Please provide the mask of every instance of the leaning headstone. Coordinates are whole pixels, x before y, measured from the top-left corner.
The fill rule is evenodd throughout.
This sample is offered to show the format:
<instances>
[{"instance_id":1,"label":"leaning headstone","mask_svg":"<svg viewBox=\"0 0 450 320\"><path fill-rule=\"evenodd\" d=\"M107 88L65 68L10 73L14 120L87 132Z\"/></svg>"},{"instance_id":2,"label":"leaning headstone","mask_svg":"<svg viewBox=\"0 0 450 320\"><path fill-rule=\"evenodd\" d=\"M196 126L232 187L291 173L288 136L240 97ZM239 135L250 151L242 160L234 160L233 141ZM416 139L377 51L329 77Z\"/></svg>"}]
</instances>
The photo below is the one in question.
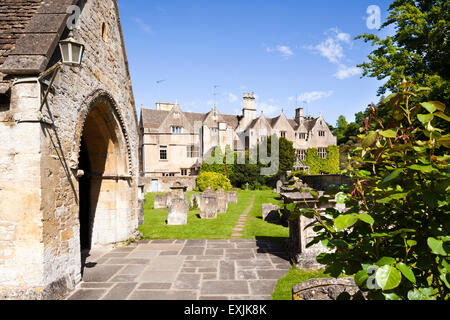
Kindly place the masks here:
<instances>
[{"instance_id":1,"label":"leaning headstone","mask_svg":"<svg viewBox=\"0 0 450 320\"><path fill-rule=\"evenodd\" d=\"M200 217L203 219L213 219L217 218L218 209L217 200L217 196L215 192L210 189L212 188L208 188L201 196L200 201Z\"/></svg>"},{"instance_id":2,"label":"leaning headstone","mask_svg":"<svg viewBox=\"0 0 450 320\"><path fill-rule=\"evenodd\" d=\"M233 191L231 191L227 193L227 200L229 204L236 204L238 203L237 192Z\"/></svg>"},{"instance_id":3,"label":"leaning headstone","mask_svg":"<svg viewBox=\"0 0 450 320\"><path fill-rule=\"evenodd\" d=\"M280 180L278 180L276 184L276 193L280 193L281 191L282 186L283 188L283 182Z\"/></svg>"},{"instance_id":4,"label":"leaning headstone","mask_svg":"<svg viewBox=\"0 0 450 320\"><path fill-rule=\"evenodd\" d=\"M280 210L279 206L271 204L263 204L262 207L262 217L264 221L270 222L274 222L276 223L280 221L280 219L281 219L279 210Z\"/></svg>"},{"instance_id":5,"label":"leaning headstone","mask_svg":"<svg viewBox=\"0 0 450 320\"><path fill-rule=\"evenodd\" d=\"M223 189L219 189L216 193L217 197L217 205L218 213L226 213L228 210L228 202L227 195Z\"/></svg>"},{"instance_id":6,"label":"leaning headstone","mask_svg":"<svg viewBox=\"0 0 450 320\"><path fill-rule=\"evenodd\" d=\"M167 208L168 196L167 194L159 194L155 196L154 201L154 209L160 210L161 209L165 209Z\"/></svg>"},{"instance_id":7,"label":"leaning headstone","mask_svg":"<svg viewBox=\"0 0 450 320\"><path fill-rule=\"evenodd\" d=\"M189 205L188 204L185 200L177 198L171 200L171 202L169 206L169 212L168 217L167 224L172 226L181 225L186 225L187 223L187 214L189 209Z\"/></svg>"}]
</instances>

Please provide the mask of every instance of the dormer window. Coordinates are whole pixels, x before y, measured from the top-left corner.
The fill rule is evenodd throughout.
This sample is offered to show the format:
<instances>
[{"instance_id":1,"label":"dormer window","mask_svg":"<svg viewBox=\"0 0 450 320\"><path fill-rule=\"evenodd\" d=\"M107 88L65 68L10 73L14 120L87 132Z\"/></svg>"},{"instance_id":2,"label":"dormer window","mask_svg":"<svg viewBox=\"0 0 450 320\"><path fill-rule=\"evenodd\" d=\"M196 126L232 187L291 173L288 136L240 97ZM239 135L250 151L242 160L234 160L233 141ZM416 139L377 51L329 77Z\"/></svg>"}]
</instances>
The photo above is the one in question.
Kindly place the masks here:
<instances>
[{"instance_id":1,"label":"dormer window","mask_svg":"<svg viewBox=\"0 0 450 320\"><path fill-rule=\"evenodd\" d=\"M319 137L325 137L326 135L325 131L319 131Z\"/></svg>"},{"instance_id":2,"label":"dormer window","mask_svg":"<svg viewBox=\"0 0 450 320\"><path fill-rule=\"evenodd\" d=\"M172 126L171 128L172 134L182 134L183 132L183 128L178 126Z\"/></svg>"},{"instance_id":3,"label":"dormer window","mask_svg":"<svg viewBox=\"0 0 450 320\"><path fill-rule=\"evenodd\" d=\"M299 139L304 140L306 140L306 135L308 134L304 133L299 133Z\"/></svg>"},{"instance_id":4,"label":"dormer window","mask_svg":"<svg viewBox=\"0 0 450 320\"><path fill-rule=\"evenodd\" d=\"M283 131L282 130L281 135L282 138L286 138L286 133L287 132Z\"/></svg>"}]
</instances>

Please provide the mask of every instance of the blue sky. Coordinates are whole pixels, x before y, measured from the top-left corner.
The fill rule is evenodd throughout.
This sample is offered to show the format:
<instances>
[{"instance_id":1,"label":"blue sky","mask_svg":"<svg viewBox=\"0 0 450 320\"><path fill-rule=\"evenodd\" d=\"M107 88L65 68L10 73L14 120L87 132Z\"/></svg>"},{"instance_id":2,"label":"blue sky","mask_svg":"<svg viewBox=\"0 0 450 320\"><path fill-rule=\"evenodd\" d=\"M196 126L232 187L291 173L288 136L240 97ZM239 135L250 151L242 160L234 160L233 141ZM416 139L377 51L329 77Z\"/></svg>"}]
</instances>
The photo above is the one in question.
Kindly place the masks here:
<instances>
[{"instance_id":1,"label":"blue sky","mask_svg":"<svg viewBox=\"0 0 450 320\"><path fill-rule=\"evenodd\" d=\"M359 34L371 32L384 36L393 30L369 30L366 22L368 15L366 11L370 5L378 5L381 9L381 22L385 21L390 1L348 0L344 1L326 0L319 1L285 0L273 1L239 0L215 1L191 0L132 0L118 0L135 98L137 107L154 108L156 102L178 102L184 111L208 112L216 100L220 112L230 114L241 113L243 92L255 92L257 107L269 117L277 116L283 110L288 117L294 117L296 104L303 106L308 114L317 116L322 112L328 122L334 126L339 115L344 115L349 120L354 120L354 114L365 109L370 102L379 102L375 92L382 82L369 78L361 78L356 65L366 60L372 48L360 40L352 40ZM213 86L218 86L215 98Z\"/></svg>"}]
</instances>

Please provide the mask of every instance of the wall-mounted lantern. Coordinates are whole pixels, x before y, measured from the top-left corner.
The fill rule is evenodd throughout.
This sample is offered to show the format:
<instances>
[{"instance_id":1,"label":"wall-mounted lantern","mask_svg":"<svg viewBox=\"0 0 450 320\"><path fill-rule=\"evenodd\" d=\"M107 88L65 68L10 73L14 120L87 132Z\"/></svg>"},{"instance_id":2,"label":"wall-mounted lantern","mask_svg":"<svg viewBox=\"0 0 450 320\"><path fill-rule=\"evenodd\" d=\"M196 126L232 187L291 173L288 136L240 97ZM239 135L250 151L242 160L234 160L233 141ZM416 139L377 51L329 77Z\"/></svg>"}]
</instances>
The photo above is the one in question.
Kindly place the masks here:
<instances>
[{"instance_id":1,"label":"wall-mounted lantern","mask_svg":"<svg viewBox=\"0 0 450 320\"><path fill-rule=\"evenodd\" d=\"M72 31L70 31L68 38L59 42L60 49L62 57L62 63L66 65L73 66L80 66L82 59L84 51L84 45L75 41L73 37Z\"/></svg>"}]
</instances>

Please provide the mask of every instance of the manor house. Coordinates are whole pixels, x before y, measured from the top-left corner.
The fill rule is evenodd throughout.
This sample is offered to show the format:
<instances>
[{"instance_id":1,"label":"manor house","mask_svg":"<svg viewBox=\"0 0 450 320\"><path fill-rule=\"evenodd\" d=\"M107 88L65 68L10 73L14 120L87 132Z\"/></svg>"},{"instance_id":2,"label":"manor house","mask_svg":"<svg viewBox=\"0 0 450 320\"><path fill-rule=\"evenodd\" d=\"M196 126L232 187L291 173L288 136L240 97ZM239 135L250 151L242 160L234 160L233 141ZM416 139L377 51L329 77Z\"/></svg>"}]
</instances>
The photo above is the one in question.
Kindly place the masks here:
<instances>
[{"instance_id":1,"label":"manor house","mask_svg":"<svg viewBox=\"0 0 450 320\"><path fill-rule=\"evenodd\" d=\"M263 137L274 135L285 138L293 142L297 153L297 160L296 169L307 170L303 163L306 157L306 151L310 148L318 148L319 157L327 158L327 148L332 145L337 145L337 139L332 133L322 115L318 119L303 115L303 108L297 108L295 119L288 119L284 113L275 118L265 117L264 113L257 114L254 93L245 93L242 115L235 115L221 114L215 105L207 114L199 113L183 112L178 104L162 103L156 103L156 109L142 109L140 120L140 144L139 153L141 177L146 192L163 192L168 191L175 181L181 181L191 189L195 188L195 180L198 175L203 161L211 155L211 151L219 145L224 153L227 145L235 151L241 151L257 145Z\"/></svg>"}]
</instances>

